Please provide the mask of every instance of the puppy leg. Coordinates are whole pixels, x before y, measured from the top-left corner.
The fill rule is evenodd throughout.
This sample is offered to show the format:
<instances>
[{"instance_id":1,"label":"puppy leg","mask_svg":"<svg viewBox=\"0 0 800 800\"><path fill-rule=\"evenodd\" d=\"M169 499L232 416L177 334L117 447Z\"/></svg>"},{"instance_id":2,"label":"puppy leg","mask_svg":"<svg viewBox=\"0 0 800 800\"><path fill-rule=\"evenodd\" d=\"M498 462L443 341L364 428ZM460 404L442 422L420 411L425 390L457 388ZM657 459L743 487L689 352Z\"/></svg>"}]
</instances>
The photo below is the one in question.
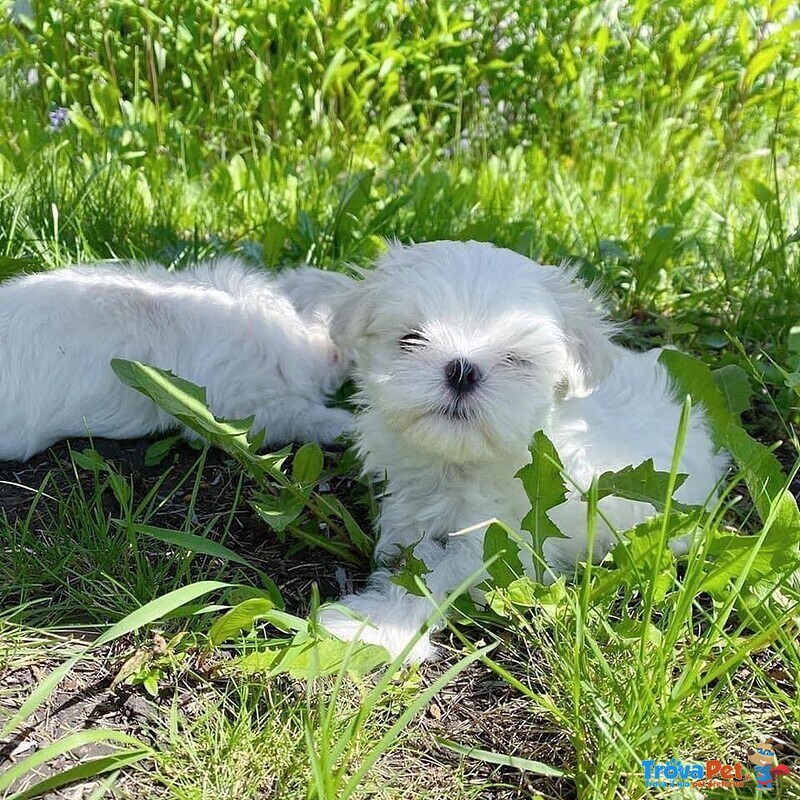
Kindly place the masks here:
<instances>
[{"instance_id":1,"label":"puppy leg","mask_svg":"<svg viewBox=\"0 0 800 800\"><path fill-rule=\"evenodd\" d=\"M369 588L362 593L346 596L336 605L324 607L320 612L319 621L324 628L338 638L349 641L355 639L383 646L394 659L413 639L423 632L406 656L406 662L418 662L434 659L438 651L429 638L429 632L444 626L436 606L443 601L447 593L454 590L468 578L481 571L482 559L482 531L457 537L444 548L430 541L421 543L415 550L415 555L423 560L431 571L424 578L432 598L411 594L392 581L393 573L385 569L378 570L371 576ZM483 576L479 574L473 579L478 582Z\"/></svg>"},{"instance_id":2,"label":"puppy leg","mask_svg":"<svg viewBox=\"0 0 800 800\"><path fill-rule=\"evenodd\" d=\"M426 598L410 595L406 590L392 582L392 573L387 570L379 570L370 578L370 588L361 593L345 596L337 604L324 607L320 610L318 620L323 628L338 638L346 641L359 640L363 642L383 646L393 660L419 632L437 610ZM406 657L406 661L415 663L435 658L437 650L425 632L413 646Z\"/></svg>"},{"instance_id":3,"label":"puppy leg","mask_svg":"<svg viewBox=\"0 0 800 800\"><path fill-rule=\"evenodd\" d=\"M287 394L261 401L251 429L254 432L265 430L266 436L264 444L268 447L285 444L289 442L313 442L324 445L334 443L338 437L349 432L353 422L352 414L344 409L326 407L323 402L296 395ZM221 402L216 405L210 404L215 415L233 418L246 416L246 409L230 406Z\"/></svg>"},{"instance_id":4,"label":"puppy leg","mask_svg":"<svg viewBox=\"0 0 800 800\"><path fill-rule=\"evenodd\" d=\"M327 407L321 404L317 405L310 404L308 410L303 419L303 439L321 444L331 444L341 436L351 431L353 422L352 414L344 409Z\"/></svg>"},{"instance_id":5,"label":"puppy leg","mask_svg":"<svg viewBox=\"0 0 800 800\"><path fill-rule=\"evenodd\" d=\"M458 524L447 520L438 507L432 508L428 519L418 518L414 525L409 525L409 511L405 496L394 495L390 493L382 500L377 528L379 532L379 537L376 543L373 558L378 565L392 567L408 548L421 548L426 542L434 545L432 553L428 554L429 559L447 543L446 531L457 529ZM417 554L423 551L417 549Z\"/></svg>"}]
</instances>

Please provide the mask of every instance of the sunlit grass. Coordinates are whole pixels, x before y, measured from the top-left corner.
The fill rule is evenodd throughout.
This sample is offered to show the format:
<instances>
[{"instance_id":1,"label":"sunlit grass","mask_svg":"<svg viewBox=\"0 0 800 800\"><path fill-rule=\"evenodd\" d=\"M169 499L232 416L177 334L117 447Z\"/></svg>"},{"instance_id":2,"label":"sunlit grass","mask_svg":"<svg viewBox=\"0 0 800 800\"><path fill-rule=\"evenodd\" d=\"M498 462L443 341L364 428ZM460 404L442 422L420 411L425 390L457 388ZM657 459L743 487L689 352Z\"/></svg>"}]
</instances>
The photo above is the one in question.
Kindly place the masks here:
<instances>
[{"instance_id":1,"label":"sunlit grass","mask_svg":"<svg viewBox=\"0 0 800 800\"><path fill-rule=\"evenodd\" d=\"M388 237L412 242L441 238L490 240L547 263L569 259L604 293L614 318L632 321L622 336L637 346L672 343L715 366L738 364L752 377L757 405L744 422L767 446L784 439L779 455L787 473L795 461L800 346L790 330L800 321L800 125L796 22L786 4L673 2L596 4L311 2L184 4L38 2L33 22L2 14L0 36L0 277L86 260L152 258L178 269L196 258L227 251L268 267L306 261L328 268L370 263ZM647 579L622 605L613 571L595 570L580 584L511 617L481 681L505 681L527 710L501 727L546 725L546 732L493 747L462 721L455 725L459 756L438 747L420 712L383 749L353 796L457 798L527 796L642 797L640 758L719 756L739 760L760 735L799 739L797 587L787 581L744 603L699 593L703 559L670 570L663 597L646 604ZM86 663L106 689L128 656L145 653L142 679L122 684L140 698L155 686L161 704L139 733L159 751L135 764L121 783L133 797L335 797L442 668L394 674L377 695L368 695L380 677L334 679L216 670L203 638L218 612L197 603L192 616L136 625L109 650L87 652ZM212 522L196 520L201 467L184 474L178 488L153 494L95 459L79 457L28 488L31 504L20 517L0 519L0 725L20 707L29 673L41 677L148 603L210 579L262 589L254 569L141 534L178 490L184 515L169 522L181 534L226 542L233 516L249 500L234 466L228 507ZM154 632L192 631L178 648L183 659L144 683ZM264 649L276 630L256 619L254 630L226 640L225 658ZM758 530L757 517L731 501L727 515L706 523L710 529L741 523ZM494 643L499 619L486 629L466 628L467 637ZM97 786L98 798L118 779L112 763ZM469 705L480 693L458 689L444 696ZM536 773L535 761L564 772L562 779ZM370 714L351 726L365 697L371 697ZM239 601L223 594L208 601L226 607Z\"/></svg>"}]
</instances>

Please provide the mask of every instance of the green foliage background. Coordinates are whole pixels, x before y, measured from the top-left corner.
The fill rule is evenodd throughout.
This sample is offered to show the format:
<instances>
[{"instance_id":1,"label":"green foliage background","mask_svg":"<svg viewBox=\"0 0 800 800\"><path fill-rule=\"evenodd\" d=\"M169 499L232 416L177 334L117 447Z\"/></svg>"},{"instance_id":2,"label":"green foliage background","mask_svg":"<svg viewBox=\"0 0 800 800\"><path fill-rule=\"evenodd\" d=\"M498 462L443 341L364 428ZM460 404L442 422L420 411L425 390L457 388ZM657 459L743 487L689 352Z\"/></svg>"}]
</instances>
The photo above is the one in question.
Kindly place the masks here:
<instances>
[{"instance_id":1,"label":"green foliage background","mask_svg":"<svg viewBox=\"0 0 800 800\"><path fill-rule=\"evenodd\" d=\"M599 280L622 315L658 315L658 332L689 347L725 348L725 332L736 334L754 353L766 343L781 363L788 357L787 336L800 302L798 189L800 10L790 2L680 0L529 3L520 1L418 2L259 0L248 4L118 0L35 3L30 17L11 14L9 1L0 26L0 253L7 273L27 264L56 264L77 258L148 256L175 264L225 248L270 265L303 259L325 265L344 260L367 261L380 249L380 239L486 238L543 260L574 259L589 279ZM58 108L68 108L70 123L54 131L48 115Z\"/></svg>"},{"instance_id":2,"label":"green foliage background","mask_svg":"<svg viewBox=\"0 0 800 800\"><path fill-rule=\"evenodd\" d=\"M413 241L441 238L490 240L548 263L569 258L603 291L634 344L675 343L720 371L671 353L676 380L707 404L717 440L731 450L755 504L737 512L752 536L741 536L727 525L735 491L705 521L700 551L679 572L663 541L696 525L682 510L638 527L614 554L613 569L585 570L579 585L544 588L516 575L519 546L502 525L493 529L486 555L493 558L491 606L522 637L494 673L528 700L543 762L444 743L458 753L546 776L568 771L567 784L540 784L547 796L650 797L639 780L642 757L703 756L741 758L738 748L771 730L798 741L796 588L785 576L797 565L796 440L800 370L800 8L796 2L668 0L476 0L230 1L82 0L0 0L0 278L83 259L147 257L178 268L196 258L227 251L272 268L301 260L340 270L346 260L366 264L382 247L381 236ZM235 645L241 672L205 703L200 719L152 725L160 750L136 749L78 766L84 778L147 759L140 796L152 796L151 779L183 796L252 796L287 783L286 797L340 797L351 790L406 724L414 746L400 751L395 787L378 773L380 796L462 798L483 790L466 772L434 771L414 716L437 690L477 656L460 660L423 691L392 683L392 669L352 704L338 681L328 701L311 675L307 697L263 687L265 668L276 674L274 620L292 621L294 653L306 643L305 622L271 608L277 592L262 572L260 596L242 557L193 520L204 456L173 491L194 482L183 530L167 530L154 520L157 486L136 506L131 484L95 454L72 454L75 468L94 476L87 494L79 481L56 493L52 515L9 523L1 513L0 674L26 658L52 666L51 640L35 631L74 620L113 625L41 681L4 725L17 728L90 649L161 619L189 601L243 580L251 592L220 598L236 610L217 619L216 644L259 620ZM190 416L256 478L281 491L254 493L255 509L277 534L325 548L344 561L370 544L344 503L313 491L323 462L317 451L300 451L291 475L250 450L241 425L215 423L190 396ZM131 681L162 692L197 639L181 632L158 659L141 647ZM793 485L768 450L737 426L747 388L732 364L745 365L757 391L743 424L760 441L790 440L777 454ZM119 735L95 729L64 738L15 765L16 774L84 741ZM609 478L594 493L656 480L646 467ZM531 498L547 505L559 492L545 462L527 471L529 492L536 482L557 491ZM241 499L239 483L219 538L225 542ZM526 746L525 726L514 716L501 721ZM306 523L309 514L326 522L325 534ZM419 783L429 773L437 783L426 796ZM120 505L117 517L108 517L108 494ZM79 777L68 769L51 780L65 782ZM309 662L290 662L298 677Z\"/></svg>"},{"instance_id":3,"label":"green foliage background","mask_svg":"<svg viewBox=\"0 0 800 800\"><path fill-rule=\"evenodd\" d=\"M669 123L674 146L708 136L721 158L751 137L768 135L781 105L796 103L797 9L788 2L594 2L575 0L563 3L483 2L325 2L256 0L252 3L80 2L38 4L33 22L20 25L9 56L26 76L32 64L41 64L41 80L33 87L17 83L14 99L26 102L32 144L51 105L76 107L106 129L106 146L119 158L140 149L191 147L195 156L224 156L259 145L288 154L328 146L340 150L354 146L379 159L388 144L401 149L446 146L456 134L483 139L492 146L529 143L549 156L604 153L619 137L651 132L654 124ZM25 143L14 125L5 154ZM788 113L781 128L797 133L797 117Z\"/></svg>"}]
</instances>

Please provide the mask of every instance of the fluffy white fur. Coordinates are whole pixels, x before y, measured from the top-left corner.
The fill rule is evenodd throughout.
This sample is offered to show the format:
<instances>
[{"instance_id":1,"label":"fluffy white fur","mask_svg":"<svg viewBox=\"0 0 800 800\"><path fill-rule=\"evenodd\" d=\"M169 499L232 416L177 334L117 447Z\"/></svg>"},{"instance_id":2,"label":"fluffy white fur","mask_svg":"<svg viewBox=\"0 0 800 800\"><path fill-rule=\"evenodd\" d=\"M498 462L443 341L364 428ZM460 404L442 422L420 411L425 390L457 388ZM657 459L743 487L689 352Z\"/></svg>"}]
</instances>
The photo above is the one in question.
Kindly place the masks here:
<instances>
[{"instance_id":1,"label":"fluffy white fur","mask_svg":"<svg viewBox=\"0 0 800 800\"><path fill-rule=\"evenodd\" d=\"M230 259L202 263L186 271L172 272L153 264L79 266L22 277L0 285L0 459L26 459L64 437L87 435L114 438L136 437L176 427L176 421L139 393L119 382L108 364L113 357L144 361L206 387L209 405L216 415L235 419L255 415L254 430L266 429L266 444L300 441L330 442L350 427L350 413L325 406L325 395L338 387L350 364L329 337L330 298L353 282L348 277L306 268L286 272L275 278Z\"/></svg>"},{"instance_id":2,"label":"fluffy white fur","mask_svg":"<svg viewBox=\"0 0 800 800\"><path fill-rule=\"evenodd\" d=\"M516 472L531 459L527 449L534 433L542 428L557 447L567 475L585 490L595 475L652 459L659 470L669 470L681 411L656 351L640 355L617 347L609 338L612 331L588 290L563 269L541 266L513 252L479 243L436 242L408 247L392 246L374 271L353 288L332 321L332 336L343 349L353 352L362 408L356 420L356 435L367 473L389 481L380 511L376 557L382 566L372 575L368 589L322 611L321 624L342 639L358 638L385 646L393 656L401 651L434 612L430 600L409 594L391 581L391 562L400 548L412 545L431 571L425 580L436 601L482 567L483 523L495 516L517 527L530 506ZM681 502L703 504L713 495L727 461L715 451L699 408L694 410L679 469L690 476L675 495ZM549 515L568 538L546 540L544 555L555 572L570 572L586 552L588 508L575 491ZM617 531L623 531L655 513L651 505L607 496L598 505L613 529L598 518L593 555L599 559L615 544ZM410 654L412 661L430 657L436 652L426 634ZM452 385L467 369L474 369L472 390L459 396ZM473 532L451 537L447 534L478 525ZM462 365L460 374L452 372L454 362Z\"/></svg>"}]
</instances>

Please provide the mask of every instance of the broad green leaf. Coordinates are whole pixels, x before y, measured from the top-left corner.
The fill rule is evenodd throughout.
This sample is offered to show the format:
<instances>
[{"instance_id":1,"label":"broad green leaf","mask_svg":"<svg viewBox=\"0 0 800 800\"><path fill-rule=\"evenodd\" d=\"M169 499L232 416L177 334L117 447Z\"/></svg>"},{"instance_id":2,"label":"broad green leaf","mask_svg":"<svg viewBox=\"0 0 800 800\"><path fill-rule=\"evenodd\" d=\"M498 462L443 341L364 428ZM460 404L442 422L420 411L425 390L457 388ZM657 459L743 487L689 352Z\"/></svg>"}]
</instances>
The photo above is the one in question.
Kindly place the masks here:
<instances>
[{"instance_id":1,"label":"broad green leaf","mask_svg":"<svg viewBox=\"0 0 800 800\"><path fill-rule=\"evenodd\" d=\"M765 207L776 200L774 192L770 188L760 181L753 179L744 181L753 196L762 207Z\"/></svg>"},{"instance_id":2,"label":"broad green leaf","mask_svg":"<svg viewBox=\"0 0 800 800\"><path fill-rule=\"evenodd\" d=\"M791 373L783 371L784 384L787 388L795 393L795 394L800 395L800 372L795 372Z\"/></svg>"},{"instance_id":3,"label":"broad green leaf","mask_svg":"<svg viewBox=\"0 0 800 800\"><path fill-rule=\"evenodd\" d=\"M618 639L615 643L618 648L629 649L632 644L641 642L643 635L646 639L650 647L659 647L663 640L663 632L651 622L646 622L630 617L626 617L611 628Z\"/></svg>"},{"instance_id":4,"label":"broad green leaf","mask_svg":"<svg viewBox=\"0 0 800 800\"><path fill-rule=\"evenodd\" d=\"M324 464L324 459L322 451L318 445L313 443L307 443L300 447L295 455L292 468L292 474L294 482L312 486L319 478L322 472Z\"/></svg>"},{"instance_id":5,"label":"broad green leaf","mask_svg":"<svg viewBox=\"0 0 800 800\"><path fill-rule=\"evenodd\" d=\"M171 620L186 619L190 617L223 612L229 608L229 604L211 603L189 603L175 610L164 615L160 621L163 622Z\"/></svg>"},{"instance_id":6,"label":"broad green leaf","mask_svg":"<svg viewBox=\"0 0 800 800\"><path fill-rule=\"evenodd\" d=\"M270 673L276 660L280 654L280 650L276 649L267 649L248 654L234 659L231 663L232 667L239 669L248 674L265 674Z\"/></svg>"},{"instance_id":7,"label":"broad green leaf","mask_svg":"<svg viewBox=\"0 0 800 800\"><path fill-rule=\"evenodd\" d=\"M263 493L256 493L251 504L261 518L270 528L280 533L285 531L287 527L295 522L304 510L306 503L303 497L295 494L287 489L282 489L277 496L268 495Z\"/></svg>"},{"instance_id":8,"label":"broad green leaf","mask_svg":"<svg viewBox=\"0 0 800 800\"><path fill-rule=\"evenodd\" d=\"M606 260L613 260L626 261L630 258L629 254L621 242L607 239L601 239L598 243L598 251L601 259Z\"/></svg>"},{"instance_id":9,"label":"broad green leaf","mask_svg":"<svg viewBox=\"0 0 800 800\"><path fill-rule=\"evenodd\" d=\"M199 597L214 591L230 587L231 584L215 581L201 581L179 588L147 603L131 613L107 630L93 643L93 647L98 647L160 619L167 614Z\"/></svg>"},{"instance_id":10,"label":"broad green leaf","mask_svg":"<svg viewBox=\"0 0 800 800\"><path fill-rule=\"evenodd\" d=\"M763 536L755 535L727 534L715 538L708 549L710 560L700 590L717 597L724 597L735 582L740 582L743 587L759 593L770 591L786 577L795 573L800 569L800 526L792 531L774 523Z\"/></svg>"},{"instance_id":11,"label":"broad green leaf","mask_svg":"<svg viewBox=\"0 0 800 800\"><path fill-rule=\"evenodd\" d=\"M677 351L664 351L658 360L667 367L681 394L689 394L704 407L716 445L728 450L743 473L747 485L762 521L766 521L775 502L779 503L778 509L780 525L792 528L800 524L800 517L796 501L787 490L789 481L770 449L751 438L740 425L735 408L741 404L741 390L729 388L740 383L739 379L730 380L731 372L724 378L728 389L724 396L710 369L700 361ZM733 409L728 406L726 397L731 398Z\"/></svg>"},{"instance_id":12,"label":"broad green leaf","mask_svg":"<svg viewBox=\"0 0 800 800\"><path fill-rule=\"evenodd\" d=\"M636 271L638 279L643 286L649 286L655 279L659 271L673 254L676 244L677 231L675 225L665 225L656 229L644 247L641 263Z\"/></svg>"},{"instance_id":13,"label":"broad green leaf","mask_svg":"<svg viewBox=\"0 0 800 800\"><path fill-rule=\"evenodd\" d=\"M231 186L234 193L239 193L246 190L252 172L244 158L240 154L236 153L231 158L227 166L227 170L231 181Z\"/></svg>"},{"instance_id":14,"label":"broad green leaf","mask_svg":"<svg viewBox=\"0 0 800 800\"><path fill-rule=\"evenodd\" d=\"M230 610L215 621L209 630L208 637L211 644L217 646L226 641L237 636L243 631L250 631L256 620L263 617L275 607L271 600L264 598L252 598L244 601Z\"/></svg>"},{"instance_id":15,"label":"broad green leaf","mask_svg":"<svg viewBox=\"0 0 800 800\"><path fill-rule=\"evenodd\" d=\"M417 558L414 554L414 545L403 548L400 557L400 566L395 574L391 577L391 581L397 585L404 587L410 594L418 596L425 596L417 583L417 578L422 580L423 576L431 572L423 560Z\"/></svg>"},{"instance_id":16,"label":"broad green leaf","mask_svg":"<svg viewBox=\"0 0 800 800\"><path fill-rule=\"evenodd\" d=\"M89 83L90 100L100 122L105 126L113 124L120 119L120 92L116 85L111 81L102 82L98 80L94 80Z\"/></svg>"},{"instance_id":17,"label":"broad green leaf","mask_svg":"<svg viewBox=\"0 0 800 800\"><path fill-rule=\"evenodd\" d=\"M346 60L348 53L346 47L340 47L332 57L324 73L321 84L321 92L324 96L330 87L339 83L338 79L340 69Z\"/></svg>"},{"instance_id":18,"label":"broad green leaf","mask_svg":"<svg viewBox=\"0 0 800 800\"><path fill-rule=\"evenodd\" d=\"M485 65L485 69L492 71L499 71L507 69L513 66L511 62L505 60L500 58L494 58Z\"/></svg>"},{"instance_id":19,"label":"broad green leaf","mask_svg":"<svg viewBox=\"0 0 800 800\"><path fill-rule=\"evenodd\" d=\"M766 522L774 504L777 504L777 517L776 524L783 530L795 530L800 527L800 516L796 500L788 490L789 481L772 451L752 438L738 425L732 423L727 430L726 445L741 470L762 522Z\"/></svg>"},{"instance_id":20,"label":"broad green leaf","mask_svg":"<svg viewBox=\"0 0 800 800\"><path fill-rule=\"evenodd\" d=\"M506 618L515 610L535 608L537 613L541 613L550 618L554 617L565 608L564 599L566 592L565 580L561 578L548 586L535 581L525 574L509 583L506 587L493 588L487 592L485 598L487 606L495 613Z\"/></svg>"},{"instance_id":21,"label":"broad green leaf","mask_svg":"<svg viewBox=\"0 0 800 800\"><path fill-rule=\"evenodd\" d=\"M749 409L751 405L752 388L748 377L745 371L736 365L727 365L715 370L711 373L730 413L738 420L740 414Z\"/></svg>"},{"instance_id":22,"label":"broad green leaf","mask_svg":"<svg viewBox=\"0 0 800 800\"><path fill-rule=\"evenodd\" d=\"M327 675L339 673L343 669L353 677L362 677L390 661L387 651L380 646L361 643L355 644L334 638L322 638L315 641L308 641L301 645L293 646L290 658L275 662L270 675L287 673L295 679L308 680Z\"/></svg>"},{"instance_id":23,"label":"broad green leaf","mask_svg":"<svg viewBox=\"0 0 800 800\"><path fill-rule=\"evenodd\" d=\"M713 350L723 350L729 343L729 339L724 333L720 332L701 333L697 339L698 344Z\"/></svg>"},{"instance_id":24,"label":"broad green leaf","mask_svg":"<svg viewBox=\"0 0 800 800\"><path fill-rule=\"evenodd\" d=\"M774 61L781 55L783 48L779 45L774 45L762 49L756 52L751 58L747 64L745 71L744 82L747 86L751 86L760 75L770 68Z\"/></svg>"},{"instance_id":25,"label":"broad green leaf","mask_svg":"<svg viewBox=\"0 0 800 800\"><path fill-rule=\"evenodd\" d=\"M87 448L81 452L73 451L71 455L72 460L76 465L82 469L93 472L106 472L109 468L105 460L96 450Z\"/></svg>"},{"instance_id":26,"label":"broad green leaf","mask_svg":"<svg viewBox=\"0 0 800 800\"><path fill-rule=\"evenodd\" d=\"M281 449L270 453L246 453L245 464L250 468L255 468L256 474L263 473L267 473L275 476L279 474L285 462L291 454L292 450L291 444ZM255 449L260 447L259 441L263 438L259 433L251 441L251 447ZM235 450L231 452L236 455L238 454Z\"/></svg>"},{"instance_id":27,"label":"broad green leaf","mask_svg":"<svg viewBox=\"0 0 800 800\"><path fill-rule=\"evenodd\" d=\"M126 660L116 673L111 684L114 689L118 684L126 682L130 678L140 672L152 659L152 652L150 648L140 648L129 657Z\"/></svg>"},{"instance_id":28,"label":"broad green leaf","mask_svg":"<svg viewBox=\"0 0 800 800\"><path fill-rule=\"evenodd\" d=\"M732 414L710 369L702 362L688 355L675 350L664 350L659 357L659 362L666 367L676 387L681 398L691 395L694 406L701 405L711 426L715 444L719 447L725 447L725 437Z\"/></svg>"},{"instance_id":29,"label":"broad green leaf","mask_svg":"<svg viewBox=\"0 0 800 800\"><path fill-rule=\"evenodd\" d=\"M692 323L684 321L685 322L675 322L667 321L669 335L674 337L677 336L682 336L695 333L699 330L698 326Z\"/></svg>"},{"instance_id":30,"label":"broad green leaf","mask_svg":"<svg viewBox=\"0 0 800 800\"><path fill-rule=\"evenodd\" d=\"M288 674L297 679L309 680L344 671L355 679L365 676L390 660L385 649L376 645L346 642L329 636L313 641L304 633L297 636L290 644L245 655L232 661L232 666L248 673L267 674L272 677L282 674Z\"/></svg>"},{"instance_id":31,"label":"broad green leaf","mask_svg":"<svg viewBox=\"0 0 800 800\"><path fill-rule=\"evenodd\" d=\"M183 438L179 435L175 435L156 441L148 447L144 457L145 465L150 467L159 465L172 450Z\"/></svg>"},{"instance_id":32,"label":"broad green leaf","mask_svg":"<svg viewBox=\"0 0 800 800\"><path fill-rule=\"evenodd\" d=\"M337 211L337 232L342 233L347 230L347 225L352 224L352 220L357 219L363 208L369 203L374 171L370 170L364 170L350 176L340 199Z\"/></svg>"},{"instance_id":33,"label":"broad green leaf","mask_svg":"<svg viewBox=\"0 0 800 800\"><path fill-rule=\"evenodd\" d=\"M412 106L407 103L395 107L386 118L381 127L381 133L386 134L387 132L411 119L413 115Z\"/></svg>"},{"instance_id":34,"label":"broad green leaf","mask_svg":"<svg viewBox=\"0 0 800 800\"><path fill-rule=\"evenodd\" d=\"M398 61L402 63L405 60L401 53L394 51L392 53L385 57L378 72L378 80L382 80L391 72Z\"/></svg>"},{"instance_id":35,"label":"broad green leaf","mask_svg":"<svg viewBox=\"0 0 800 800\"><path fill-rule=\"evenodd\" d=\"M539 431L535 435L530 450L532 462L520 469L516 475L522 482L527 495L531 503L531 510L522 521L521 528L531 533L535 554L542 557L542 544L547 538L556 537L563 538L563 534L549 518L546 511L566 501L566 489L562 476L563 466L552 443L543 432Z\"/></svg>"},{"instance_id":36,"label":"broad green leaf","mask_svg":"<svg viewBox=\"0 0 800 800\"><path fill-rule=\"evenodd\" d=\"M256 586L248 585L238 585L231 588L224 596L229 606L221 606L218 610L224 610L247 600L260 598L271 600L275 607L282 610L284 606L282 599L279 594L274 593L277 588L274 583L270 580L263 589Z\"/></svg>"},{"instance_id":37,"label":"broad green leaf","mask_svg":"<svg viewBox=\"0 0 800 800\"><path fill-rule=\"evenodd\" d=\"M662 541L663 515L657 515L636 526L625 534L625 540L614 547L612 551L612 560L620 567L615 577L617 584L624 584L632 591L639 591L645 596L649 585L653 583L653 598L656 603L662 601L670 587L674 585L676 578L676 568L675 559L671 552L663 547ZM669 516L673 535L681 535L687 532L687 520L689 526L694 526L695 516L673 513Z\"/></svg>"},{"instance_id":38,"label":"broad green leaf","mask_svg":"<svg viewBox=\"0 0 800 800\"><path fill-rule=\"evenodd\" d=\"M493 522L486 531L483 544L483 560L488 564L487 569L493 585L497 587L507 587L526 572L519 557L520 548L510 530L503 523Z\"/></svg>"},{"instance_id":39,"label":"broad green leaf","mask_svg":"<svg viewBox=\"0 0 800 800\"><path fill-rule=\"evenodd\" d=\"M231 420L217 419L206 405L206 390L169 372L139 362L113 359L110 366L120 380L153 400L161 409L170 414L187 427L212 443L224 448L251 452L251 443L248 436L252 423L252 418L241 420Z\"/></svg>"},{"instance_id":40,"label":"broad green leaf","mask_svg":"<svg viewBox=\"0 0 800 800\"><path fill-rule=\"evenodd\" d=\"M83 134L90 138L96 136L96 132L95 127L83 111L79 103L73 103L69 109L69 118L70 124Z\"/></svg>"},{"instance_id":41,"label":"broad green leaf","mask_svg":"<svg viewBox=\"0 0 800 800\"><path fill-rule=\"evenodd\" d=\"M598 499L611 495L627 499L651 504L657 511L663 511L667 498L670 479L670 472L655 471L653 460L649 459L636 467L630 466L615 472L605 472L600 475L597 481ZM675 484L675 489L679 488L688 477L684 474L677 474Z\"/></svg>"},{"instance_id":42,"label":"broad green leaf","mask_svg":"<svg viewBox=\"0 0 800 800\"><path fill-rule=\"evenodd\" d=\"M263 619L273 626L285 632L305 633L308 629L308 621L284 611L274 608L263 615Z\"/></svg>"}]
</instances>

